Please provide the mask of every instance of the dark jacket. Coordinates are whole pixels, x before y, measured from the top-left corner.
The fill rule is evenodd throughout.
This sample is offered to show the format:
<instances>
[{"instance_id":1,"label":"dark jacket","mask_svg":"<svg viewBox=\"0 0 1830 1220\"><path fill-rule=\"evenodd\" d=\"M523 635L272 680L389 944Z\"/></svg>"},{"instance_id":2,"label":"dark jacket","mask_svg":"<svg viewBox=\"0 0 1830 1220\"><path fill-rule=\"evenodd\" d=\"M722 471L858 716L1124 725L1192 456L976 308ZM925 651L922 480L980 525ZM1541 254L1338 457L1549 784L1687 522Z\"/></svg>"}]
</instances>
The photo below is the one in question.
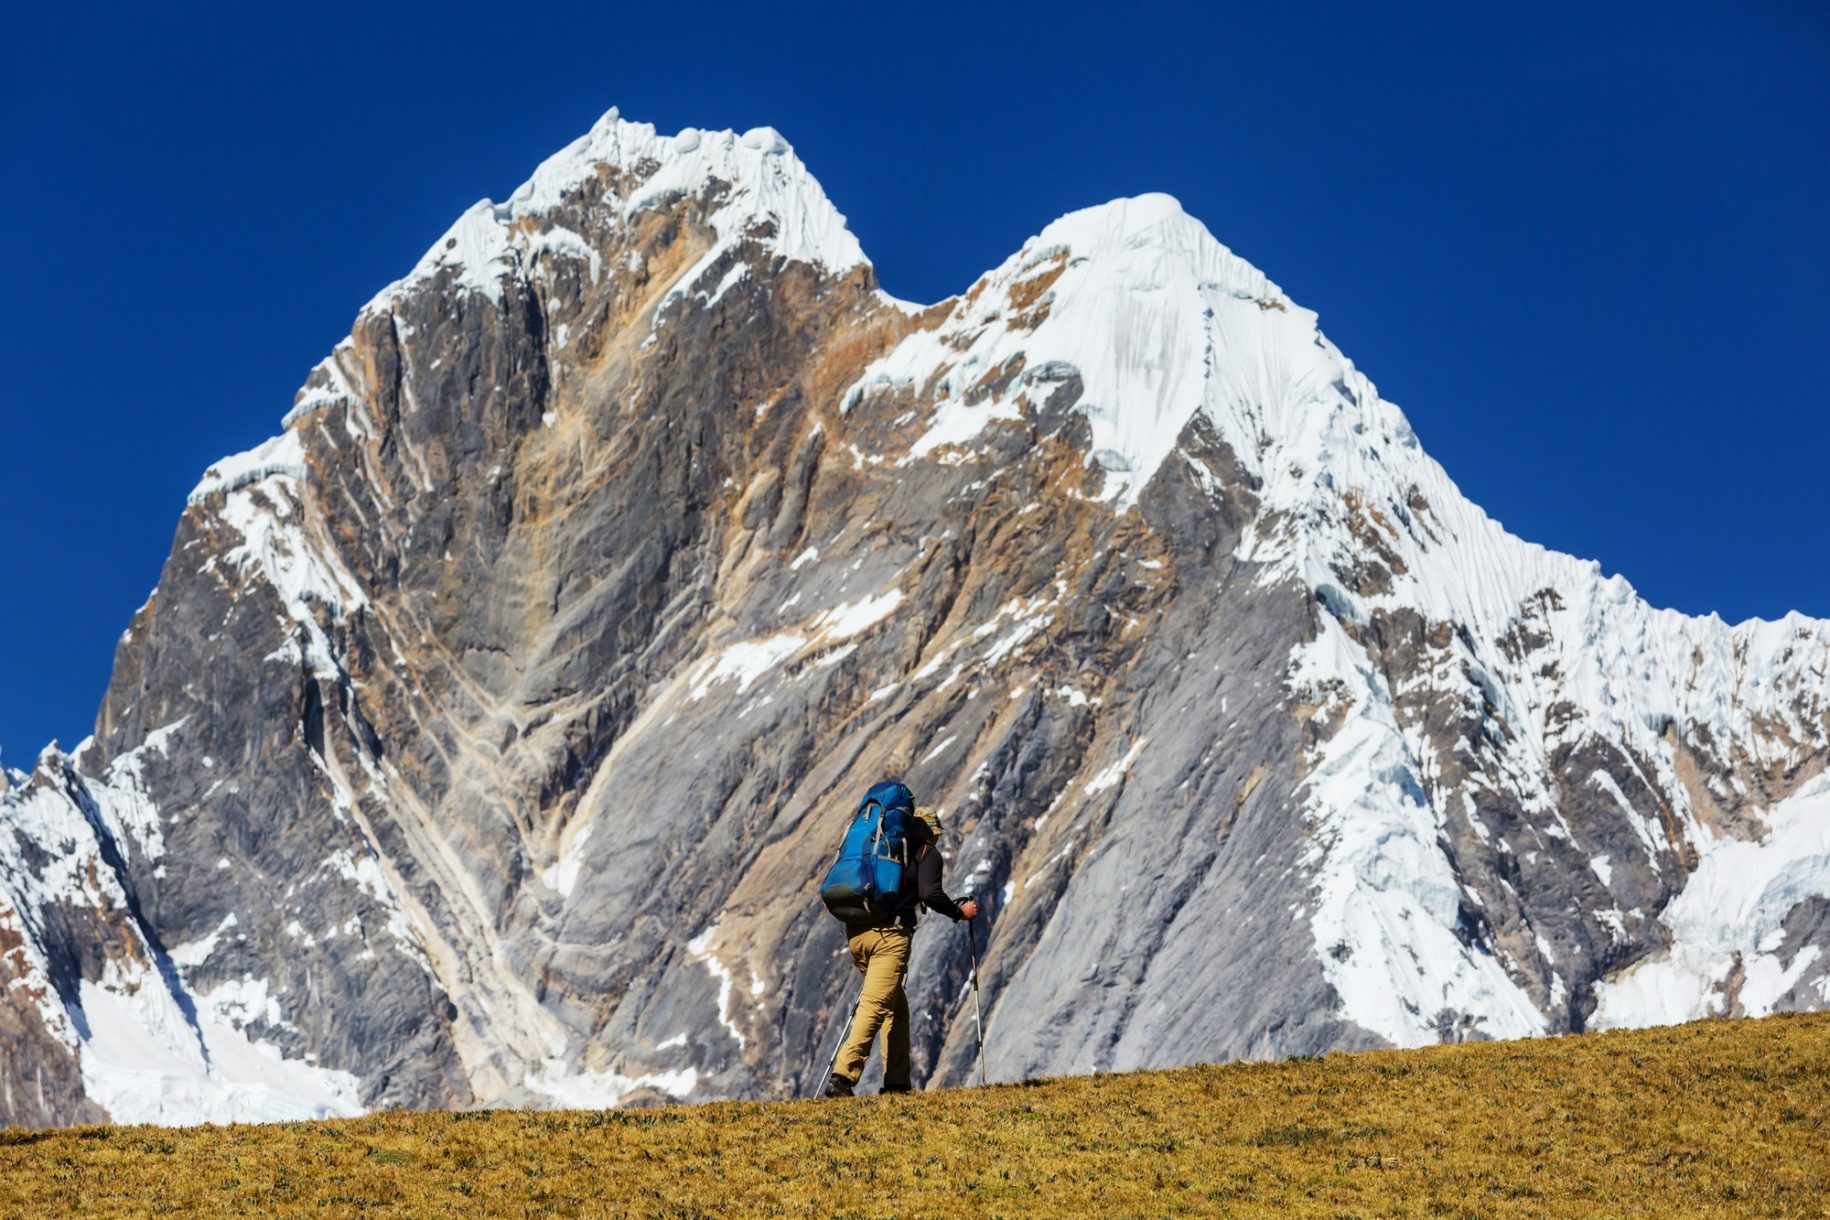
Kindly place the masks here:
<instances>
[{"instance_id":1,"label":"dark jacket","mask_svg":"<svg viewBox=\"0 0 1830 1220\"><path fill-rule=\"evenodd\" d=\"M914 869L915 880L912 893L905 900L896 922L911 929L915 926L922 906L956 921L965 918L956 902L945 893L942 887L944 860L937 846L931 842L924 842L914 847L916 861Z\"/></svg>"}]
</instances>

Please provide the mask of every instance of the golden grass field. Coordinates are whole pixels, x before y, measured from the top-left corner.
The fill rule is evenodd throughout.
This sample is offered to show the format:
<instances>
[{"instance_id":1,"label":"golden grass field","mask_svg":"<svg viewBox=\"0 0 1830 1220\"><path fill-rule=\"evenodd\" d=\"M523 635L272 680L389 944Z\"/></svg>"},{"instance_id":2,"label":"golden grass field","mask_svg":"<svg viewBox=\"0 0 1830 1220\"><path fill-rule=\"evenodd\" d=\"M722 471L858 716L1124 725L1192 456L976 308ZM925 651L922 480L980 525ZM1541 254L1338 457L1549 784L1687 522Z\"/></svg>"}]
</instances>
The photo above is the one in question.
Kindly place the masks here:
<instances>
[{"instance_id":1,"label":"golden grass field","mask_svg":"<svg viewBox=\"0 0 1830 1220\"><path fill-rule=\"evenodd\" d=\"M835 1102L731 1103L601 1112L392 1113L348 1121L218 1128L99 1127L47 1132L0 1131L0 1210L16 1215L594 1215L991 1216L997 1215L1586 1216L1830 1216L1830 1013L1528 1041L1375 1052L1277 1063L1244 1063Z\"/></svg>"}]
</instances>

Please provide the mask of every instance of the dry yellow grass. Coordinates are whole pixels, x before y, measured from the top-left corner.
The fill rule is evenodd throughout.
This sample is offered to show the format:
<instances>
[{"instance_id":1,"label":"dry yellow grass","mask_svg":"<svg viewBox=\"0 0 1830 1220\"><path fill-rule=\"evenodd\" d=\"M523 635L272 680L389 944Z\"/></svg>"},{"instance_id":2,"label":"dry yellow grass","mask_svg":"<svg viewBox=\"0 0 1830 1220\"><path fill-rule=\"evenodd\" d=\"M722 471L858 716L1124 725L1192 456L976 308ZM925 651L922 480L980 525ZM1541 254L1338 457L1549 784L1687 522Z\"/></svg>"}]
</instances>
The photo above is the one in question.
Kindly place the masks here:
<instances>
[{"instance_id":1,"label":"dry yellow grass","mask_svg":"<svg viewBox=\"0 0 1830 1220\"><path fill-rule=\"evenodd\" d=\"M1823 1216L1830 1213L1830 1014L1544 1040L1368 1053L1271 1064L1236 1064L840 1102L722 1103L659 1110L562 1113L389 1114L349 1121L173 1130L139 1127L0 1133L0 1209L17 1215L314 1214L970 1216L994 1215L1599 1216Z\"/></svg>"}]
</instances>

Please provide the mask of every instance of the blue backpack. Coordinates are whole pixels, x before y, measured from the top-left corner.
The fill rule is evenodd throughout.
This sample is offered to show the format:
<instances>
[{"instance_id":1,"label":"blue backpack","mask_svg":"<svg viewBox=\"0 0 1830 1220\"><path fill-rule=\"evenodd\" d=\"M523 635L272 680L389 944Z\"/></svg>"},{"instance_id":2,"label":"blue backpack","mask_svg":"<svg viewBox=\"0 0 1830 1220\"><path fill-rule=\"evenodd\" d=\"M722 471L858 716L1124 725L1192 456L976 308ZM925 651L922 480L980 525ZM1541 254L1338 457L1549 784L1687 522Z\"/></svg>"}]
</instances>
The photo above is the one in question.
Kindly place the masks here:
<instances>
[{"instance_id":1,"label":"blue backpack","mask_svg":"<svg viewBox=\"0 0 1830 1220\"><path fill-rule=\"evenodd\" d=\"M899 781L884 781L873 786L866 794L846 830L838 854L821 887L821 897L830 913L848 924L880 923L897 916L903 901L903 887L909 872L909 831L915 815L911 791Z\"/></svg>"}]
</instances>

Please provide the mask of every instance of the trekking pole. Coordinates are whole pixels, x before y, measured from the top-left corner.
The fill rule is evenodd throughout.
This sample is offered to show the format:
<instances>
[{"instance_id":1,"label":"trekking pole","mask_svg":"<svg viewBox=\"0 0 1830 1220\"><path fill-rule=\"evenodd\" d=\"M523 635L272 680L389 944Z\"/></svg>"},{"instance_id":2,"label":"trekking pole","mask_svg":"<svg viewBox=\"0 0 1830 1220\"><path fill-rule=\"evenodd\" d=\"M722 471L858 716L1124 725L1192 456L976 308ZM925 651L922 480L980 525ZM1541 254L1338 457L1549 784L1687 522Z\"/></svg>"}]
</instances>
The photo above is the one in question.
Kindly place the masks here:
<instances>
[{"instance_id":1,"label":"trekking pole","mask_svg":"<svg viewBox=\"0 0 1830 1220\"><path fill-rule=\"evenodd\" d=\"M970 979L975 1007L975 1025L980 1083L983 1087L986 1083L982 1012L979 985L979 967L976 943L976 934L971 920L967 920L967 928L971 950L972 966Z\"/></svg>"},{"instance_id":2,"label":"trekking pole","mask_svg":"<svg viewBox=\"0 0 1830 1220\"><path fill-rule=\"evenodd\" d=\"M842 1025L840 1039L836 1044L825 1071L815 1082L816 1098L823 1089L827 1081L829 1081L838 1056L849 1034L857 1006L857 1001L855 1000L846 1013L846 1018ZM861 984L859 995L861 1000L863 989Z\"/></svg>"}]
</instances>

